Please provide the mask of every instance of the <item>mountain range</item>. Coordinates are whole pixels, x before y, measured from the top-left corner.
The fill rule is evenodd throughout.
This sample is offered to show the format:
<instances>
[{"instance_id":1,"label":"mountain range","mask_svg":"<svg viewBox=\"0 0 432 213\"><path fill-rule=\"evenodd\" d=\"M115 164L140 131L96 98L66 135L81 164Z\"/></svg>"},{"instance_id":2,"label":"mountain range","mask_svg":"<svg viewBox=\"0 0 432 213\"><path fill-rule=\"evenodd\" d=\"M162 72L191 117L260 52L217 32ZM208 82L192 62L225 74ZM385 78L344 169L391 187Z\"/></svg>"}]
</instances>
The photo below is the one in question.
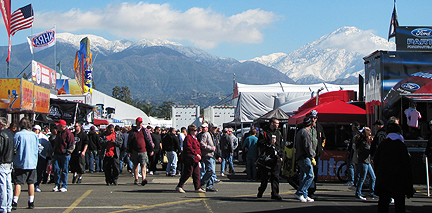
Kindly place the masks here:
<instances>
[{"instance_id":1,"label":"mountain range","mask_svg":"<svg viewBox=\"0 0 432 213\"><path fill-rule=\"evenodd\" d=\"M177 104L197 104L204 108L208 106L223 103L224 99L232 93L235 73L235 82L247 84L266 84L278 82L303 84L304 83L331 82L355 84L358 74L363 72L363 57L376 50L395 50L395 44L366 31L362 31L354 27L343 27L334 32L306 45L292 53L277 53L252 59L247 61L239 61L232 58L225 58L212 55L203 50L162 39L131 41L125 40L109 41L99 36L91 35L75 35L68 33L58 33L55 51L50 48L34 54L34 60L53 68L57 62L61 61L63 73L68 76L74 76L72 69L75 53L79 48L79 43L82 38L88 37L90 41L90 46L93 53L94 81L96 89L110 95L114 86L128 86L134 98L157 105L165 101L171 101ZM27 43L12 46L10 70L10 77L17 77L21 72L29 74L32 70L26 67L32 59ZM7 47L0 47L0 58L7 58ZM6 64L0 63L0 75L5 77Z\"/></svg>"}]
</instances>

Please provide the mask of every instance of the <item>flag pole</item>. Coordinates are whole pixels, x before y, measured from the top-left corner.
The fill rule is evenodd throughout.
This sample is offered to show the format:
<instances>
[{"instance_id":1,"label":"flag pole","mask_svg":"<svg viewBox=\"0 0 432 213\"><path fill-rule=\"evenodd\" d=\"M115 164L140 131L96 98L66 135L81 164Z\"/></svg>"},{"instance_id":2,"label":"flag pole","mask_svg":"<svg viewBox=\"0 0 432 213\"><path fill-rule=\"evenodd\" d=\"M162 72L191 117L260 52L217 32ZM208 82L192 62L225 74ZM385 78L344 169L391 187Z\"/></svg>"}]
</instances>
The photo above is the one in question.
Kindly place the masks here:
<instances>
[{"instance_id":1,"label":"flag pole","mask_svg":"<svg viewBox=\"0 0 432 213\"><path fill-rule=\"evenodd\" d=\"M57 66L56 59L56 47L57 43L56 38L56 25L54 25L54 39L56 43L54 45L54 69L56 72L56 64Z\"/></svg>"}]
</instances>

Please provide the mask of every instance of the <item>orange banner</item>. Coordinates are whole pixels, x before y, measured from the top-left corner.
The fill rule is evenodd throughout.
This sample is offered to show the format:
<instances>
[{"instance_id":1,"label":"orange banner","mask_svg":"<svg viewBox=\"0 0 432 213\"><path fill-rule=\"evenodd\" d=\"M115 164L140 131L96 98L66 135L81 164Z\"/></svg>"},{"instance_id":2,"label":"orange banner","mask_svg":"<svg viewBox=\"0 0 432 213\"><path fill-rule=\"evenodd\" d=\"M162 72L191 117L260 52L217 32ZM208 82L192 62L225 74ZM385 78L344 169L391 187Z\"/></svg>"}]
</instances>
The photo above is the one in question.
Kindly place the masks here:
<instances>
[{"instance_id":1,"label":"orange banner","mask_svg":"<svg viewBox=\"0 0 432 213\"><path fill-rule=\"evenodd\" d=\"M33 89L34 85L33 83L26 80L22 79L22 84L21 107L22 109L33 110Z\"/></svg>"},{"instance_id":2,"label":"orange banner","mask_svg":"<svg viewBox=\"0 0 432 213\"><path fill-rule=\"evenodd\" d=\"M34 85L34 109L32 109L36 112L43 113L49 113L50 97L50 90L36 85Z\"/></svg>"}]
</instances>

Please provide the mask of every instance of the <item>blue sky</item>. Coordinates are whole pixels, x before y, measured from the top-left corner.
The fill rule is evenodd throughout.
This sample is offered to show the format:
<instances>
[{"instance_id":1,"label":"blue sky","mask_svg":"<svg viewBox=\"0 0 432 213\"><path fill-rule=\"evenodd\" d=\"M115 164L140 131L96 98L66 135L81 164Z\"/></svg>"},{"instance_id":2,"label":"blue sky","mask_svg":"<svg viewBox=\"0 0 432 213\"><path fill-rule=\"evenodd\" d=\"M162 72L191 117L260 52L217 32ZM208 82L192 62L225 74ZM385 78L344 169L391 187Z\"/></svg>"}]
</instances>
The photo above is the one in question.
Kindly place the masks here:
<instances>
[{"instance_id":1,"label":"blue sky","mask_svg":"<svg viewBox=\"0 0 432 213\"><path fill-rule=\"evenodd\" d=\"M51 28L56 25L58 33L65 32L76 34L92 34L104 37L109 40L118 40L125 39L132 40L161 38L180 43L186 46L195 46L217 56L234 58L238 60L246 60L278 52L288 53L298 49L304 45L345 26L353 26L366 31L371 31L378 36L387 38L393 5L393 0L330 0L326 1L318 0L247 0L226 0L210 1L206 0L196 1L189 0L175 1L161 1L157 0L143 1L79 0L69 1L47 0L34 1L24 0L12 0L12 11L32 2L35 13L34 28L17 32L12 39L12 44L26 43L26 37L32 33L38 33ZM430 9L432 5L432 0L397 0L397 7L398 18L400 26L432 26ZM6 46L8 41L7 34L2 20L0 26L0 46Z\"/></svg>"}]
</instances>

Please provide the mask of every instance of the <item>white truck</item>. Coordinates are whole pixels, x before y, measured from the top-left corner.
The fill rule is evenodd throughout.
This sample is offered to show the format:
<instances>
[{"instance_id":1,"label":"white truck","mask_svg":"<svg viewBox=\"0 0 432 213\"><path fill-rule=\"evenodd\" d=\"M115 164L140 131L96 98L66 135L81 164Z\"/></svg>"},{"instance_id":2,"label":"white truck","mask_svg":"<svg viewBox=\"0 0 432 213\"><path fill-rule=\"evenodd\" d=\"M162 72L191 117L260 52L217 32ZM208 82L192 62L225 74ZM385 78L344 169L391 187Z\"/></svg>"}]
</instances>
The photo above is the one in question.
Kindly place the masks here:
<instances>
[{"instance_id":1,"label":"white truck","mask_svg":"<svg viewBox=\"0 0 432 213\"><path fill-rule=\"evenodd\" d=\"M172 119L172 125L176 130L181 128L182 127L187 127L192 124L196 125L198 128L200 125L200 120L199 122L200 114L200 106L196 105L173 105L172 108L171 121Z\"/></svg>"},{"instance_id":2,"label":"white truck","mask_svg":"<svg viewBox=\"0 0 432 213\"><path fill-rule=\"evenodd\" d=\"M223 123L225 123L230 122L234 120L235 108L237 107L233 106L210 106L204 109L204 113L203 122L205 121L210 122L217 125L218 127L222 129Z\"/></svg>"}]
</instances>

